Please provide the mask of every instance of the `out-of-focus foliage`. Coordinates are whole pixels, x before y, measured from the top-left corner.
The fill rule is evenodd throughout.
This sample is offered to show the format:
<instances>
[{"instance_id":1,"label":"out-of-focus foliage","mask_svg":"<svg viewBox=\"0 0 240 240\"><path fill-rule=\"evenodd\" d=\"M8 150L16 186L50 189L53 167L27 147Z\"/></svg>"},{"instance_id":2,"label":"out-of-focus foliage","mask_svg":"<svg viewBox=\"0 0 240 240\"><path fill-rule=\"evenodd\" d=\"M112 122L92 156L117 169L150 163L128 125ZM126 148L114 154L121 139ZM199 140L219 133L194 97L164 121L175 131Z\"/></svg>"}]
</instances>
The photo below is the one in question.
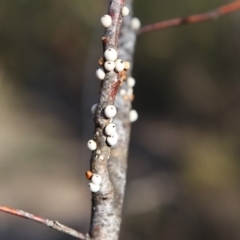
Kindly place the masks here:
<instances>
[{"instance_id":1,"label":"out-of-focus foliage","mask_svg":"<svg viewBox=\"0 0 240 240\"><path fill-rule=\"evenodd\" d=\"M140 118L133 126L132 139L130 149L128 181L121 239L203 240L239 240L240 236L239 224L240 220L239 162L240 124L240 11L214 21L174 28L147 34L139 37L136 48L133 74L136 80L134 108L138 110ZM10 205L67 223L87 232L90 212L90 196L84 174L87 169L90 155L85 145L86 137L91 138L93 126L89 107L97 100L98 81L94 76L98 58L101 53L101 35L103 31L99 23L100 16L106 13L107 1L95 0L0 0L0 184L0 204ZM158 21L207 11L230 2L221 0L207 1L154 0L149 2L140 0L134 2L135 15L140 18L143 25ZM0 214L0 239L69 239L61 234L53 233L44 228L39 228L34 224Z\"/></svg>"},{"instance_id":2,"label":"out-of-focus foliage","mask_svg":"<svg viewBox=\"0 0 240 240\"><path fill-rule=\"evenodd\" d=\"M84 65L90 44L89 43L96 24L96 16L101 16L101 11L105 6L99 2L91 1L77 1L51 0L33 1L23 0L11 1L3 0L0 4L0 32L1 30L0 44L1 62L7 70L10 75L14 77L13 81L26 87L30 85L34 87L41 87L56 92L73 96L79 94L81 83L81 75L84 70Z\"/></svg>"}]
</instances>

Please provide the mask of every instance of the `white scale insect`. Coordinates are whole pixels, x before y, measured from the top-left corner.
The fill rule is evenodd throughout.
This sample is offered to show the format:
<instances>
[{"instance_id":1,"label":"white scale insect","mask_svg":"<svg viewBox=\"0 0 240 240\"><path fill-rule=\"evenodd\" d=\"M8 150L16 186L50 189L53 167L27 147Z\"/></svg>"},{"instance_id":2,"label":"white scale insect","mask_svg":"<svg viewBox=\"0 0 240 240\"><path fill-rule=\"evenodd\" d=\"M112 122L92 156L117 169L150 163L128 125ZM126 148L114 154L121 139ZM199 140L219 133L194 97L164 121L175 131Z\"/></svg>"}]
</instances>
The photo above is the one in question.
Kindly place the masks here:
<instances>
[{"instance_id":1,"label":"white scale insect","mask_svg":"<svg viewBox=\"0 0 240 240\"><path fill-rule=\"evenodd\" d=\"M111 26L112 22L112 19L110 15L105 15L101 17L101 23L103 26L103 27L107 28Z\"/></svg>"},{"instance_id":2,"label":"white scale insect","mask_svg":"<svg viewBox=\"0 0 240 240\"><path fill-rule=\"evenodd\" d=\"M98 192L100 189L100 185L95 184L91 182L89 183L89 187L92 193L93 192Z\"/></svg>"},{"instance_id":3,"label":"white scale insect","mask_svg":"<svg viewBox=\"0 0 240 240\"><path fill-rule=\"evenodd\" d=\"M134 87L136 83L135 79L132 77L128 77L127 79L127 83L129 87Z\"/></svg>"},{"instance_id":4,"label":"white scale insect","mask_svg":"<svg viewBox=\"0 0 240 240\"><path fill-rule=\"evenodd\" d=\"M116 115L117 111L115 106L113 105L108 105L104 110L104 114L108 119L109 117L109 119L114 117Z\"/></svg>"},{"instance_id":5,"label":"white scale insect","mask_svg":"<svg viewBox=\"0 0 240 240\"><path fill-rule=\"evenodd\" d=\"M110 62L109 60L105 62L104 65L105 70L109 72L114 70L115 66L115 62L111 61Z\"/></svg>"},{"instance_id":6,"label":"white scale insect","mask_svg":"<svg viewBox=\"0 0 240 240\"><path fill-rule=\"evenodd\" d=\"M102 177L100 175L94 174L93 175L91 178L91 182L97 185L100 185L102 181Z\"/></svg>"},{"instance_id":7,"label":"white scale insect","mask_svg":"<svg viewBox=\"0 0 240 240\"><path fill-rule=\"evenodd\" d=\"M96 150L97 146L97 143L93 140L92 139L88 141L87 145L89 149L93 151Z\"/></svg>"},{"instance_id":8,"label":"white scale insect","mask_svg":"<svg viewBox=\"0 0 240 240\"><path fill-rule=\"evenodd\" d=\"M116 131L112 136L108 136L107 139L107 143L111 146L113 146L117 144L118 140L118 135Z\"/></svg>"},{"instance_id":9,"label":"white scale insect","mask_svg":"<svg viewBox=\"0 0 240 240\"><path fill-rule=\"evenodd\" d=\"M125 65L123 60L119 59L117 59L115 63L115 68L116 72L120 72L124 70Z\"/></svg>"},{"instance_id":10,"label":"white scale insect","mask_svg":"<svg viewBox=\"0 0 240 240\"><path fill-rule=\"evenodd\" d=\"M107 61L116 61L117 57L117 51L113 48L109 48L104 52L104 56Z\"/></svg>"},{"instance_id":11,"label":"white scale insect","mask_svg":"<svg viewBox=\"0 0 240 240\"><path fill-rule=\"evenodd\" d=\"M138 114L136 110L132 109L129 114L129 118L130 122L135 122L138 118Z\"/></svg>"},{"instance_id":12,"label":"white scale insect","mask_svg":"<svg viewBox=\"0 0 240 240\"><path fill-rule=\"evenodd\" d=\"M101 68L100 68L96 70L96 75L98 79L103 80L105 77L105 73L103 69Z\"/></svg>"},{"instance_id":13,"label":"white scale insect","mask_svg":"<svg viewBox=\"0 0 240 240\"><path fill-rule=\"evenodd\" d=\"M122 16L127 16L129 13L129 8L125 6L123 7L121 12Z\"/></svg>"},{"instance_id":14,"label":"white scale insect","mask_svg":"<svg viewBox=\"0 0 240 240\"><path fill-rule=\"evenodd\" d=\"M112 123L108 124L105 128L104 131L106 135L111 136L116 132L116 125Z\"/></svg>"},{"instance_id":15,"label":"white scale insect","mask_svg":"<svg viewBox=\"0 0 240 240\"><path fill-rule=\"evenodd\" d=\"M93 174L91 178L91 182L89 183L89 187L92 192L98 192L100 189L100 185L102 181L102 177L101 176L97 174Z\"/></svg>"}]
</instances>

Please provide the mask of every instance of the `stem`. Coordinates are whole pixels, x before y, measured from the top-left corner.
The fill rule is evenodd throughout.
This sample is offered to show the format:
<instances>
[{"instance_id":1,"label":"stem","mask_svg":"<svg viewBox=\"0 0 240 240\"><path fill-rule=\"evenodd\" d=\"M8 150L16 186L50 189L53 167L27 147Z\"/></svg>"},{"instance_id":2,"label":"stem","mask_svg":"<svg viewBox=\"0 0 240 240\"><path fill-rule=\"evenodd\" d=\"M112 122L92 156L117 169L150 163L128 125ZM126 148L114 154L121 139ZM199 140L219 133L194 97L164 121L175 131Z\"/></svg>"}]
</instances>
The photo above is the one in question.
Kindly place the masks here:
<instances>
[{"instance_id":1,"label":"stem","mask_svg":"<svg viewBox=\"0 0 240 240\"><path fill-rule=\"evenodd\" d=\"M115 213L119 216L119 220L121 221L121 217L124 195L125 191L126 179L127 163L131 125L129 119L129 113L131 109L131 102L130 98L125 98L118 93L116 97L115 104L118 110L117 114L114 118L113 122L117 126L119 138L118 143L112 150L108 165L111 180L114 185L115 191L115 199L116 203ZM119 39L119 58L129 61L131 64L131 70L133 63L133 55L135 47L136 35L135 31L131 28L132 10L132 0L127 0L125 5L129 8L130 12L129 16L124 17ZM121 87L127 91L129 87L125 81ZM132 74L128 69L128 75Z\"/></svg>"},{"instance_id":2,"label":"stem","mask_svg":"<svg viewBox=\"0 0 240 240\"><path fill-rule=\"evenodd\" d=\"M117 206L116 204L114 183L111 182L108 169L108 161L110 156L111 148L106 143L106 137L104 133L104 128L110 121L109 119L105 119L102 112L107 105L114 105L116 95L121 82L121 76L113 71L108 73L107 73L105 78L102 82L100 92L100 98L94 120L95 124L94 139L97 144L97 149L93 151L90 163L92 172L101 176L102 180L100 191L96 193L92 193L92 212L90 228L90 235L93 240L117 240L119 234L121 219L115 210ZM122 22L121 10L125 3L125 0L111 0L110 3L108 13L112 18L112 25L106 29L103 38L102 36L103 50L104 51L109 48L118 49L118 41L120 29Z\"/></svg>"},{"instance_id":3,"label":"stem","mask_svg":"<svg viewBox=\"0 0 240 240\"><path fill-rule=\"evenodd\" d=\"M68 227L62 224L57 221L54 221L40 217L24 211L7 207L5 206L0 206L0 211L16 216L31 220L35 222L39 223L54 229L65 233L79 239L84 240L86 239L87 240L87 236L83 235L85 234L80 233L75 230Z\"/></svg>"},{"instance_id":4,"label":"stem","mask_svg":"<svg viewBox=\"0 0 240 240\"><path fill-rule=\"evenodd\" d=\"M240 1L236 1L231 3L230 3L206 13L191 15L187 17L183 18L176 18L169 20L159 22L142 27L138 32L138 36L139 35L159 30L172 27L202 22L206 21L215 20L222 16L223 16L236 11L240 9Z\"/></svg>"}]
</instances>

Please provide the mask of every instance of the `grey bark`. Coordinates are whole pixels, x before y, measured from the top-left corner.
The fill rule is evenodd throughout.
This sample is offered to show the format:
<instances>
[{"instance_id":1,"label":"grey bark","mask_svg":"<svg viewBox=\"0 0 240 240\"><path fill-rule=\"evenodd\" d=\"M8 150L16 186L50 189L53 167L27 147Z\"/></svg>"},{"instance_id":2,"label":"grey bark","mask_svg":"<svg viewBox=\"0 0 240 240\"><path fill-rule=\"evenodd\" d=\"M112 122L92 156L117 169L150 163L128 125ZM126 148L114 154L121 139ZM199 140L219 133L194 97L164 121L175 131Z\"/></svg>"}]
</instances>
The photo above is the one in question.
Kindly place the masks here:
<instances>
[{"instance_id":1,"label":"grey bark","mask_svg":"<svg viewBox=\"0 0 240 240\"><path fill-rule=\"evenodd\" d=\"M92 211L90 231L90 238L94 240L118 240L121 222L121 215L125 188L126 180L127 160L129 139L130 131L129 112L131 108L131 100L117 94L122 80L120 75L114 72L106 73L105 79L102 82L100 89L100 98L94 120L95 126L94 139L97 143L97 149L92 153L91 162L91 172L101 175L102 181L100 191L92 194ZM111 27L105 30L104 36L102 37L103 47L103 51L111 47L112 48L118 49L118 58L132 62L132 58L135 42L136 34L131 28L131 13L129 16L122 18L121 13L121 9L125 4L125 0L114 0L110 1L109 12L113 20ZM103 114L103 110L106 106L115 104L118 111L117 115L114 119L119 137L116 147L111 149L106 143L106 137L103 130L110 120L105 118ZM127 0L127 5L131 11L131 0ZM125 83L121 86L127 90L127 84ZM121 26L123 18L123 26Z\"/></svg>"},{"instance_id":2,"label":"grey bark","mask_svg":"<svg viewBox=\"0 0 240 240\"><path fill-rule=\"evenodd\" d=\"M113 148L111 152L111 156L108 163L108 167L110 175L110 178L114 186L115 192L115 201L117 206L115 210L116 216L118 216L121 223L121 216L123 204L125 190L127 169L127 164L129 144L131 125L129 119L129 113L131 109L131 98L125 98L125 96L121 96L118 91L115 101L115 105L118 111L116 116L113 121L117 128L119 137L118 144ZM131 66L130 70L127 72L130 77L133 64L133 57L135 45L136 37L136 33L132 30L131 26L132 10L132 0L126 0L126 6L130 9L130 13L128 16L124 17L119 39L119 58L126 60L130 62ZM125 81L121 88L126 90L127 93L129 87Z\"/></svg>"}]
</instances>

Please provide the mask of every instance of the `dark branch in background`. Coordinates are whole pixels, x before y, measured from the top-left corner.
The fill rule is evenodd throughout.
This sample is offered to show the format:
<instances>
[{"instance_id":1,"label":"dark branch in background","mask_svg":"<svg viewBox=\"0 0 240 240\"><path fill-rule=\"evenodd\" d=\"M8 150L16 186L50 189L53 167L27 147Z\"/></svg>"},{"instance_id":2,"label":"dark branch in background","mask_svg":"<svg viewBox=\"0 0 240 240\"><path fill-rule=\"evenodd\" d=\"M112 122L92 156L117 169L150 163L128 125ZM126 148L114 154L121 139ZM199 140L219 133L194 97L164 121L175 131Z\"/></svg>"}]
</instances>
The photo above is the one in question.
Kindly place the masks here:
<instances>
[{"instance_id":1,"label":"dark branch in background","mask_svg":"<svg viewBox=\"0 0 240 240\"><path fill-rule=\"evenodd\" d=\"M21 211L23 210L14 209L4 206L0 206L0 211L16 216L31 220L38 223L42 224L49 227L67 234L79 239L83 240L87 239L85 235L76 231L76 230L70 228L62 224L57 221L48 220L38 216L31 214L27 212Z\"/></svg>"},{"instance_id":2,"label":"dark branch in background","mask_svg":"<svg viewBox=\"0 0 240 240\"><path fill-rule=\"evenodd\" d=\"M101 176L102 178L101 189L96 193L92 193L92 212L90 230L90 238L96 240L117 240L119 234L121 219L115 210L118 206L115 197L115 189L114 182L111 182L111 177L109 176L108 165L108 161L110 157L111 148L106 143L106 138L104 131L105 126L110 123L110 120L105 118L103 114L103 109L109 105L114 105L116 95L121 82L121 76L113 71L108 73L107 72L105 79L102 81L100 91L100 98L94 120L95 126L94 135L94 139L97 144L97 149L93 151L90 164L92 172ZM111 0L109 6L108 13L112 19L112 23L110 27L106 28L103 38L102 36L103 50L104 51L109 48L118 49L118 42L119 34L122 22L121 10L125 3L125 0Z\"/></svg>"},{"instance_id":3,"label":"dark branch in background","mask_svg":"<svg viewBox=\"0 0 240 240\"><path fill-rule=\"evenodd\" d=\"M228 4L213 10L206 13L199 14L193 15L183 18L176 18L169 20L159 22L149 25L143 27L138 31L138 35L155 31L167 28L184 25L189 24L197 23L206 21L215 20L224 15L226 15L235 11L240 10L240 1L235 1L235 2Z\"/></svg>"}]
</instances>

